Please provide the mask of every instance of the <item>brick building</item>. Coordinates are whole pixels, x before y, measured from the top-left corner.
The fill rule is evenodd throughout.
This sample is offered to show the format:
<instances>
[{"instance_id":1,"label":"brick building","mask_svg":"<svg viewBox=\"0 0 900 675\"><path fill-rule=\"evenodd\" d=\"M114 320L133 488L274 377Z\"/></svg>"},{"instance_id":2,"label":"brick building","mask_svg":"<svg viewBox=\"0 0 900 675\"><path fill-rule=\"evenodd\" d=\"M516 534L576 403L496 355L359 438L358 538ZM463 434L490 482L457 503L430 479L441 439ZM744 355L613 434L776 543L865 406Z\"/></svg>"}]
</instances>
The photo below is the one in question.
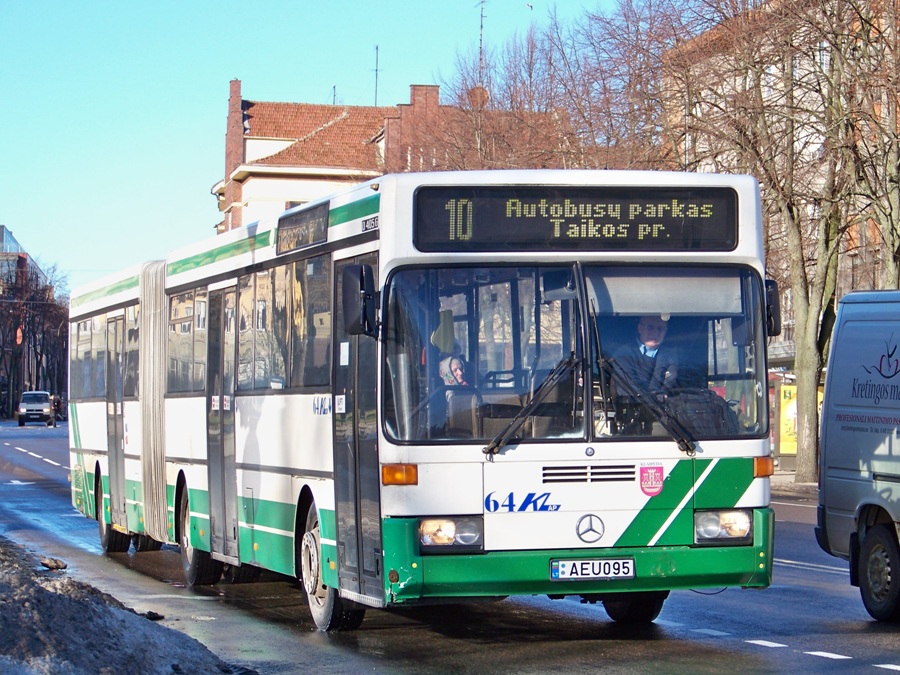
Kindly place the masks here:
<instances>
[{"instance_id":1,"label":"brick building","mask_svg":"<svg viewBox=\"0 0 900 675\"><path fill-rule=\"evenodd\" d=\"M332 193L343 184L360 182L390 172L499 168L552 168L564 166L563 152L572 145L572 131L556 116L546 113L518 113L488 109L488 94L482 90L470 92L469 100L458 106L440 105L438 85L411 85L409 104L380 107L250 101L242 98L240 80L230 81L225 151L225 177L212 188L224 218L218 226L219 233L280 214L285 208Z\"/></svg>"}]
</instances>

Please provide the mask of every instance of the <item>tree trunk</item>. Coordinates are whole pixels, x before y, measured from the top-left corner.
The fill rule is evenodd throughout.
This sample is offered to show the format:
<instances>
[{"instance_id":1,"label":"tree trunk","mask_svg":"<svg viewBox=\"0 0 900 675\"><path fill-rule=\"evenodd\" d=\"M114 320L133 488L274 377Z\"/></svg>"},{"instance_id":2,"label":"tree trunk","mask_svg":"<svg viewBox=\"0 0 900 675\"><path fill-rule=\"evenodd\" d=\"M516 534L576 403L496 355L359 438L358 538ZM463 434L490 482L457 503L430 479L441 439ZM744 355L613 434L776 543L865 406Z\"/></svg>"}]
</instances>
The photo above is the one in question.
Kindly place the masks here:
<instances>
[{"instance_id":1,"label":"tree trunk","mask_svg":"<svg viewBox=\"0 0 900 675\"><path fill-rule=\"evenodd\" d=\"M797 332L799 339L795 342L796 354L795 371L797 378L797 462L794 482L801 483L817 482L818 477L818 386L821 370L821 363L815 343L809 345L804 333Z\"/></svg>"}]
</instances>

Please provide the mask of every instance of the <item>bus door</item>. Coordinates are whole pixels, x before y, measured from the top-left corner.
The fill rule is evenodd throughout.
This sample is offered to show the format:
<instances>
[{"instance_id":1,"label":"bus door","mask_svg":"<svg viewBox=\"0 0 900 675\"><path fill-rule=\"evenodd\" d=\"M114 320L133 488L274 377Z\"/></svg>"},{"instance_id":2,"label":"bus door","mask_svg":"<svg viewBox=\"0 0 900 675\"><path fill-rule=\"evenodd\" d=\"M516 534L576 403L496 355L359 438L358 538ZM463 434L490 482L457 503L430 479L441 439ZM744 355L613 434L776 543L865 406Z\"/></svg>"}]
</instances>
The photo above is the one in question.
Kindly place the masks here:
<instances>
[{"instance_id":1,"label":"bus door","mask_svg":"<svg viewBox=\"0 0 900 675\"><path fill-rule=\"evenodd\" d=\"M107 318L107 351L106 384L107 419L107 440L111 523L125 528L127 525L125 505L126 501L126 492L124 446L123 395L124 339L124 321L122 316Z\"/></svg>"},{"instance_id":2,"label":"bus door","mask_svg":"<svg viewBox=\"0 0 900 675\"><path fill-rule=\"evenodd\" d=\"M234 412L236 328L235 314L236 292L234 288L209 291L207 382L207 438L211 552L214 558L233 564L239 564L236 464L235 453L235 417Z\"/></svg>"},{"instance_id":3,"label":"bus door","mask_svg":"<svg viewBox=\"0 0 900 675\"><path fill-rule=\"evenodd\" d=\"M349 264L372 265L377 280L377 255L371 254L351 260L335 262L335 334L333 359L334 369L334 474L339 565L339 582L342 595L372 605L382 605L384 599L380 519L380 482L377 440L377 398L376 338L364 335L349 335L344 325L342 300L343 268Z\"/></svg>"}]
</instances>

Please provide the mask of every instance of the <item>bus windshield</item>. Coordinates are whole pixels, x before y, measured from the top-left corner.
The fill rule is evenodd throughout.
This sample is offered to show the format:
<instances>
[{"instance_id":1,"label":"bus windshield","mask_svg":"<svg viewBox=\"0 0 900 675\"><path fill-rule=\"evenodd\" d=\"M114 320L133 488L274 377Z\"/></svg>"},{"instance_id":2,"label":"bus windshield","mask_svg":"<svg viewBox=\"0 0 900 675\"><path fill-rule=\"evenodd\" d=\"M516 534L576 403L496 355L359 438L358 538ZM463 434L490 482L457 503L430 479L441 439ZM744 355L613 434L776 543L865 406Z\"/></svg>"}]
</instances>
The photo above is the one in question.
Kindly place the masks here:
<instances>
[{"instance_id":1,"label":"bus windshield","mask_svg":"<svg viewBox=\"0 0 900 675\"><path fill-rule=\"evenodd\" d=\"M767 426L765 400L764 340L760 283L752 272L733 267L615 266L601 264L552 266L463 266L403 269L393 274L388 282L383 313L385 355L383 388L385 433L396 442L434 443L489 442L507 434L510 442L596 440L644 437L675 440L765 435Z\"/></svg>"}]
</instances>

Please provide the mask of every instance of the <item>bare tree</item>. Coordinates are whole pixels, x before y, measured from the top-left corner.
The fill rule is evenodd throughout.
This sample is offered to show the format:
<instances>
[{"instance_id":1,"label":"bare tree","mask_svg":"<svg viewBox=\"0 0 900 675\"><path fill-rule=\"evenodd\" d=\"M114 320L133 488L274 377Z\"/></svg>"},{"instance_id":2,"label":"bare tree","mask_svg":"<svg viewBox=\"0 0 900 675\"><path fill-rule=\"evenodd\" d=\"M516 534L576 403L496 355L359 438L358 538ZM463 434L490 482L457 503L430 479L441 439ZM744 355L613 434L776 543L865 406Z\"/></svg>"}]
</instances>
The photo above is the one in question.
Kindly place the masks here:
<instances>
[{"instance_id":1,"label":"bare tree","mask_svg":"<svg viewBox=\"0 0 900 675\"><path fill-rule=\"evenodd\" d=\"M57 297L56 288L65 289L66 281L55 268L51 268L49 275L44 274L25 256L20 256L4 266L3 277L0 281L0 346L4 357L0 361L0 378L5 384L2 414L11 417L22 391L32 388L48 389L53 393L61 393L66 390L68 367L68 304L66 296Z\"/></svg>"},{"instance_id":2,"label":"bare tree","mask_svg":"<svg viewBox=\"0 0 900 675\"><path fill-rule=\"evenodd\" d=\"M508 46L499 60L460 60L458 96L477 83L503 94L491 103L506 110L551 111L568 125L567 141L558 145L563 165L572 167L657 168L750 173L759 179L765 217L768 273L781 283L786 317L786 339L793 340L798 391L798 481L814 481L817 473L817 393L833 319L841 249L870 249L880 271L871 284L895 288L900 282L900 102L900 70L897 4L852 0L621 0L610 14L589 14L568 25L551 14L546 28Z\"/></svg>"},{"instance_id":3,"label":"bare tree","mask_svg":"<svg viewBox=\"0 0 900 675\"><path fill-rule=\"evenodd\" d=\"M875 3L857 0L848 0L844 5L847 26L850 57L845 64L849 84L846 88L847 123L852 134L852 153L858 185L855 203L859 211L872 227L861 222L854 234L855 253L879 272L870 275L874 287L893 288L900 286L900 174L900 103L896 94L900 89L900 36L898 32L900 9L895 2Z\"/></svg>"}]
</instances>

